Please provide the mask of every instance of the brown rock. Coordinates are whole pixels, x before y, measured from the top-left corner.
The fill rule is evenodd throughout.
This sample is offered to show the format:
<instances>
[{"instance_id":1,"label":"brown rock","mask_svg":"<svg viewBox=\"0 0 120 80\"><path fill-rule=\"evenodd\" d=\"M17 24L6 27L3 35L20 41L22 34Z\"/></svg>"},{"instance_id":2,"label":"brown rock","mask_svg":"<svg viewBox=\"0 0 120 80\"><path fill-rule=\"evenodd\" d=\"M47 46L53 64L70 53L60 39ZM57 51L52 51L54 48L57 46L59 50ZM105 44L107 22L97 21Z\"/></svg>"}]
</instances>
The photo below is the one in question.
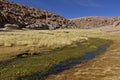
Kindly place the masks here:
<instances>
[{"instance_id":1,"label":"brown rock","mask_svg":"<svg viewBox=\"0 0 120 80\"><path fill-rule=\"evenodd\" d=\"M77 28L97 28L104 27L111 26L115 27L120 26L120 17L106 17L94 16L90 16L92 17L87 17L77 18L69 19L72 21L76 24Z\"/></svg>"},{"instance_id":2,"label":"brown rock","mask_svg":"<svg viewBox=\"0 0 120 80\"><path fill-rule=\"evenodd\" d=\"M20 27L18 25L14 24L5 24L4 27L5 28L9 30L19 29L18 28Z\"/></svg>"},{"instance_id":3,"label":"brown rock","mask_svg":"<svg viewBox=\"0 0 120 80\"><path fill-rule=\"evenodd\" d=\"M19 26L19 29L27 28L36 29L51 29L62 28L66 28L68 26L75 26L75 24L67 24L72 22L68 20L63 17L58 15L54 13L43 10L38 9L30 7L23 5L17 4L13 2L11 2L4 0L0 0L0 28L4 27L4 25L9 23L10 24L15 24Z\"/></svg>"}]
</instances>

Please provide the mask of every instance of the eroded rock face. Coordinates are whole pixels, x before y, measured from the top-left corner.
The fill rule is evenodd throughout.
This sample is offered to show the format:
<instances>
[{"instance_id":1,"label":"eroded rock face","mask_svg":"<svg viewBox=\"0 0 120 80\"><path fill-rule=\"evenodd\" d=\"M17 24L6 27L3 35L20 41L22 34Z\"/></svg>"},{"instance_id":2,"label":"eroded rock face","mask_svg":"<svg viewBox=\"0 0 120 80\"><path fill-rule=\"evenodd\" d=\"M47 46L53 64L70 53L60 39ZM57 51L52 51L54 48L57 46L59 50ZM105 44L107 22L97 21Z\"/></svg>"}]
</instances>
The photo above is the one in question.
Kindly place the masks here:
<instances>
[{"instance_id":1,"label":"eroded rock face","mask_svg":"<svg viewBox=\"0 0 120 80\"><path fill-rule=\"evenodd\" d=\"M5 24L15 24L19 26L19 29L25 28L40 29L49 29L64 28L70 28L72 27L70 26L75 27L75 24L71 22L72 21L66 19L63 17L53 13L47 11L34 8L18 4L14 3L15 2L11 2L4 0L0 0L0 28L3 28Z\"/></svg>"},{"instance_id":2,"label":"eroded rock face","mask_svg":"<svg viewBox=\"0 0 120 80\"><path fill-rule=\"evenodd\" d=\"M79 18L69 19L72 21L76 24L77 28L97 28L104 27L111 26L115 27L120 26L120 17L102 17L96 16L92 16L90 17L85 17Z\"/></svg>"}]
</instances>

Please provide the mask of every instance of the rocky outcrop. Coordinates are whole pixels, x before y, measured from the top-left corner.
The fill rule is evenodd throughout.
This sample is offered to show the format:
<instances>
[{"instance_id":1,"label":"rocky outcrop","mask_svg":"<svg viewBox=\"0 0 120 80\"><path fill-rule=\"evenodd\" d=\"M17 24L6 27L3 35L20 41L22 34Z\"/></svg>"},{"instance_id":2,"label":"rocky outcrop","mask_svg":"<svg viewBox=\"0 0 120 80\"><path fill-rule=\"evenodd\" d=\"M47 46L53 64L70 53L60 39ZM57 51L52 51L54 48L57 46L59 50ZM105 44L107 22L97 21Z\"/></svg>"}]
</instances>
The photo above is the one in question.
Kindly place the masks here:
<instances>
[{"instance_id":1,"label":"rocky outcrop","mask_svg":"<svg viewBox=\"0 0 120 80\"><path fill-rule=\"evenodd\" d=\"M43 10L38 9L31 7L30 7L23 5L17 4L13 2L11 2L4 0L0 0L0 28L3 28L5 24L14 24L19 26L19 29L25 28L34 29L54 29L63 28L61 29L67 28L71 28L75 27L75 24L69 20L65 19L65 18L54 13Z\"/></svg>"},{"instance_id":2,"label":"rocky outcrop","mask_svg":"<svg viewBox=\"0 0 120 80\"><path fill-rule=\"evenodd\" d=\"M77 28L86 28L84 29L89 28L96 28L105 27L109 26L116 27L120 26L120 17L106 17L94 16L90 16L92 17L87 17L77 18L69 19L72 21L76 24Z\"/></svg>"},{"instance_id":3,"label":"rocky outcrop","mask_svg":"<svg viewBox=\"0 0 120 80\"><path fill-rule=\"evenodd\" d=\"M15 24L5 24L4 27L10 30L19 29L19 26Z\"/></svg>"}]
</instances>

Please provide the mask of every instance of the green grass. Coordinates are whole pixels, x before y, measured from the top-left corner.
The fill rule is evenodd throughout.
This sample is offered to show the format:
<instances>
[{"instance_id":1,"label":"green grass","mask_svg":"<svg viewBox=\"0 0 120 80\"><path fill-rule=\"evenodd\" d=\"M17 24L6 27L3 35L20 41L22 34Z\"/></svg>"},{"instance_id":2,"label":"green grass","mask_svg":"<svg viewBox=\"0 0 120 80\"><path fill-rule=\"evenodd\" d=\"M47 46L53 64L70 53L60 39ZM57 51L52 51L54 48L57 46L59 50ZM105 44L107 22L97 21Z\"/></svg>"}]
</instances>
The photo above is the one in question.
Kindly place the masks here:
<instances>
[{"instance_id":1,"label":"green grass","mask_svg":"<svg viewBox=\"0 0 120 80\"><path fill-rule=\"evenodd\" d=\"M9 79L13 80L15 79L26 80L24 79L29 80L33 80L44 77L44 75L46 75L49 70L53 68L53 67L61 62L68 60L82 57L84 54L84 53L93 51L95 50L102 45L104 45L108 46L111 42L110 40L101 39L93 38L89 38L89 39L82 42L74 42L74 44L67 46L62 47L64 48L58 48L50 52L45 53L47 54L39 55L34 55L26 57L21 58L17 58L17 59L5 65L2 65L5 67L0 66L0 79L5 79L9 80Z\"/></svg>"}]
</instances>

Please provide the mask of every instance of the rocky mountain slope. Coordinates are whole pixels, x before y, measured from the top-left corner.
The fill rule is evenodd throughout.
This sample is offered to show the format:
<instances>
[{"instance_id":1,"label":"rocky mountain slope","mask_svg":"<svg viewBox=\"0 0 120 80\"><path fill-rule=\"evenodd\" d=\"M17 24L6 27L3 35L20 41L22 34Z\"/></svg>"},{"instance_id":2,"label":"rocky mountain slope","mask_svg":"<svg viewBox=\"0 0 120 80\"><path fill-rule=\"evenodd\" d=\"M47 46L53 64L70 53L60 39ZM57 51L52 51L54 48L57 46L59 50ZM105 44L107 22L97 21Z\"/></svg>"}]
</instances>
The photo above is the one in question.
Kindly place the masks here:
<instances>
[{"instance_id":1,"label":"rocky mountain slope","mask_svg":"<svg viewBox=\"0 0 120 80\"><path fill-rule=\"evenodd\" d=\"M105 17L95 16L91 16L89 17L76 18L70 19L70 20L74 22L77 26L77 28L95 28L106 27L110 26L108 27L120 27L120 17Z\"/></svg>"},{"instance_id":2,"label":"rocky mountain slope","mask_svg":"<svg viewBox=\"0 0 120 80\"><path fill-rule=\"evenodd\" d=\"M38 9L31 7L30 7L23 5L17 4L13 2L10 2L6 0L0 0L0 28L6 27L3 25L9 24L10 27L10 23L12 26L13 24L19 26L18 28L20 29L24 28L33 29L50 29L65 28L74 28L76 27L74 23L69 20L65 19L65 18L54 13L43 10Z\"/></svg>"}]
</instances>

